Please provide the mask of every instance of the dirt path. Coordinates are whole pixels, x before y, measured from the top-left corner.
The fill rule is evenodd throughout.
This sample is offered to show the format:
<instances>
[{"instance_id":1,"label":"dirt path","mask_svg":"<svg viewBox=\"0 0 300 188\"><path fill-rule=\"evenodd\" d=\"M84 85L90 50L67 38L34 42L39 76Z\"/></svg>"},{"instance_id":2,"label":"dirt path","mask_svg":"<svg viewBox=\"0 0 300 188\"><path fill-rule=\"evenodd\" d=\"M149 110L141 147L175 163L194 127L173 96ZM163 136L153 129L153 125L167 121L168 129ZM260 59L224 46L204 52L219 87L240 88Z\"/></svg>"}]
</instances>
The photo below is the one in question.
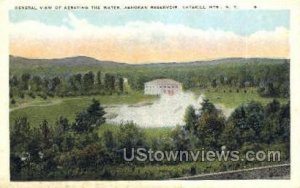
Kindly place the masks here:
<instances>
[{"instance_id":1,"label":"dirt path","mask_svg":"<svg viewBox=\"0 0 300 188\"><path fill-rule=\"evenodd\" d=\"M84 97L73 97L71 98L64 98L54 99L38 102L33 102L20 104L19 106L12 108L10 108L10 112L17 110L26 108L31 107L40 107L51 106L55 105L60 104L65 101L77 99L81 99ZM38 104L41 103L43 104Z\"/></svg>"},{"instance_id":2,"label":"dirt path","mask_svg":"<svg viewBox=\"0 0 300 188\"><path fill-rule=\"evenodd\" d=\"M60 104L65 101L72 100L87 98L90 98L87 96L85 97L77 97L67 98L55 99L47 101L41 101L42 104L39 104L39 102L35 103L36 102L26 103L20 104L19 106L12 108L11 107L9 111L12 112L16 110L22 109L30 107L43 107L56 105ZM131 104L130 106L134 107L149 105L153 103L151 102L139 102L135 104ZM105 108L116 108L127 104L111 104L109 105L101 105Z\"/></svg>"},{"instance_id":3,"label":"dirt path","mask_svg":"<svg viewBox=\"0 0 300 188\"><path fill-rule=\"evenodd\" d=\"M42 104L26 103L22 104L19 106L12 108L11 107L9 111L11 112L17 110L26 108L31 107L42 107L56 105L61 103L64 101L61 99L56 99L58 100L54 100L47 102L49 103Z\"/></svg>"}]
</instances>

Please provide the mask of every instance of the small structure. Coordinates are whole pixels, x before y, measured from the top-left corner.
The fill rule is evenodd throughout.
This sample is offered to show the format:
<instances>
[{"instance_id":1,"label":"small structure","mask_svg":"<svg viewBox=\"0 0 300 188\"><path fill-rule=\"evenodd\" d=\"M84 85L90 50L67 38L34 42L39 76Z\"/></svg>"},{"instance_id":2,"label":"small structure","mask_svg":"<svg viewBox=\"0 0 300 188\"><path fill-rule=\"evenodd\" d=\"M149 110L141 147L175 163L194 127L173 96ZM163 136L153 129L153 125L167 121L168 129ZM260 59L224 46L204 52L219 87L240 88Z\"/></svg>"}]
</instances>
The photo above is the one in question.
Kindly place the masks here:
<instances>
[{"instance_id":1,"label":"small structure","mask_svg":"<svg viewBox=\"0 0 300 188\"><path fill-rule=\"evenodd\" d=\"M157 79L145 83L144 86L144 94L149 95L159 95L163 94L172 95L182 92L182 85L181 83L171 79Z\"/></svg>"}]
</instances>

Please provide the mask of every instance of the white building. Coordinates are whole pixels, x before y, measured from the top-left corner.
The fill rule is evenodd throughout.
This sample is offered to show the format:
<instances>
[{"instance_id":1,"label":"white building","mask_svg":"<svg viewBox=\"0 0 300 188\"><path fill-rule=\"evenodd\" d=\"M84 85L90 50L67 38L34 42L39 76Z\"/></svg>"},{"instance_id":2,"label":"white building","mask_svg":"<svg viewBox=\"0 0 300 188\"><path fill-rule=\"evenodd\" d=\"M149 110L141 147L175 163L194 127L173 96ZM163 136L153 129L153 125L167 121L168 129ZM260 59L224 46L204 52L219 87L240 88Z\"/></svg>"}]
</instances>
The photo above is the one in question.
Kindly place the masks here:
<instances>
[{"instance_id":1,"label":"white building","mask_svg":"<svg viewBox=\"0 0 300 188\"><path fill-rule=\"evenodd\" d=\"M181 92L182 90L182 85L181 83L171 79L157 79L145 83L144 86L144 94L149 95L159 95L164 94L173 95Z\"/></svg>"}]
</instances>

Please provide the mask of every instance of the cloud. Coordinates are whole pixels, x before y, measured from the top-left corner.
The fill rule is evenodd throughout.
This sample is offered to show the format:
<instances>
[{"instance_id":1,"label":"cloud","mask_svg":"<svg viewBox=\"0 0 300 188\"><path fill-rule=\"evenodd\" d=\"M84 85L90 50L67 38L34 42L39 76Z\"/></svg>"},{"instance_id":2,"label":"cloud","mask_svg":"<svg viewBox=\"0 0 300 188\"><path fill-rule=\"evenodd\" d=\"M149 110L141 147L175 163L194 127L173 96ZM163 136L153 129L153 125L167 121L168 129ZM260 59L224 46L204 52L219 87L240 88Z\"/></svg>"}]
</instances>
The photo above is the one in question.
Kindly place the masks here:
<instances>
[{"instance_id":1,"label":"cloud","mask_svg":"<svg viewBox=\"0 0 300 188\"><path fill-rule=\"evenodd\" d=\"M238 35L232 32L211 29L205 30L189 27L184 25L168 24L157 22L145 22L141 21L129 22L124 25L108 26L98 26L91 24L86 20L77 18L74 14L70 13L64 21L66 25L60 26L49 25L35 21L26 21L15 23L11 23L10 32L11 53L20 56L40 58L47 58L83 55L94 57L103 60L109 60L132 63L151 62L188 61L229 57L279 57L284 58L289 56L289 33L287 29L283 27L279 27L272 31L259 31L248 36L244 36Z\"/></svg>"}]
</instances>

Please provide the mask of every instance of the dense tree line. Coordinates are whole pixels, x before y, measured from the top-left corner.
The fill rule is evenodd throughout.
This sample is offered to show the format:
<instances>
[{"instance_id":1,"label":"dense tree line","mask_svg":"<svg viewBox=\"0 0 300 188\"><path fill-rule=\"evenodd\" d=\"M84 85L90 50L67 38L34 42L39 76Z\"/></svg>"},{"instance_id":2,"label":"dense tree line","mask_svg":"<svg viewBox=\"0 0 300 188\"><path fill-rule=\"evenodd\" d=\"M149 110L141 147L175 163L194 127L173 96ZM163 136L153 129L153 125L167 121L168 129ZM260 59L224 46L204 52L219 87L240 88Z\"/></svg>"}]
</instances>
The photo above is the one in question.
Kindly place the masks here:
<instances>
[{"instance_id":1,"label":"dense tree line","mask_svg":"<svg viewBox=\"0 0 300 188\"><path fill-rule=\"evenodd\" d=\"M181 130L182 134L189 134L188 138L197 137L193 140L194 145L200 147L205 147L209 149L218 149L224 145L231 150L237 150L240 148L247 148L250 144L253 148L257 144L268 144L266 145L282 143L285 144L287 150L289 148L290 122L290 103L282 105L275 99L264 107L259 103L254 101L237 107L228 119L225 118L220 111L215 108L213 104L206 100L202 103L202 106L200 110L195 109L191 106L186 110L185 119L186 123L185 127ZM197 115L197 110L199 114Z\"/></svg>"},{"instance_id":2,"label":"dense tree line","mask_svg":"<svg viewBox=\"0 0 300 188\"><path fill-rule=\"evenodd\" d=\"M51 77L37 74L33 74L23 73L19 76L11 74L10 81L10 95L13 104L18 97L23 98L26 94L32 97L39 96L43 98L50 96L75 96L82 95L124 93L124 78L128 78L128 83L133 90L140 91L144 89L144 83L151 80L161 78L170 78L178 81L182 83L185 89L216 89L226 87L238 91L244 88L255 87L260 95L264 97L283 97L288 98L290 94L290 65L287 59L280 63L269 63L259 62L232 64L228 63L212 65L190 65L186 66L182 65L174 66L167 65L161 66L132 66L118 67L117 69L102 71L95 68L95 72L89 71L85 73L80 72L74 73L67 73L68 69L62 74L56 75Z\"/></svg>"},{"instance_id":3,"label":"dense tree line","mask_svg":"<svg viewBox=\"0 0 300 188\"><path fill-rule=\"evenodd\" d=\"M24 98L26 94L33 98L37 96L41 97L45 99L48 97L58 96L62 97L66 96L89 95L100 94L102 95L116 93L120 94L124 93L124 79L117 75L107 73L103 75L100 70L95 74L91 71L84 74L79 73L65 77L61 77L57 76L53 77L43 77L36 75L31 75L27 73L22 74L20 77L14 75L9 79L10 85L10 97L13 101L16 97Z\"/></svg>"},{"instance_id":4,"label":"dense tree line","mask_svg":"<svg viewBox=\"0 0 300 188\"><path fill-rule=\"evenodd\" d=\"M134 74L124 74L128 79L130 85L133 89L142 90L145 82L159 78L171 78L182 83L185 89L191 89L195 88L202 89L216 88L216 89L224 87L240 89L251 87L256 87L259 94L264 97L284 97L288 98L290 93L289 86L289 78L290 66L288 62L276 63L274 64L270 63L249 63L233 64L207 65L171 67L149 67L139 71L135 71Z\"/></svg>"}]
</instances>

